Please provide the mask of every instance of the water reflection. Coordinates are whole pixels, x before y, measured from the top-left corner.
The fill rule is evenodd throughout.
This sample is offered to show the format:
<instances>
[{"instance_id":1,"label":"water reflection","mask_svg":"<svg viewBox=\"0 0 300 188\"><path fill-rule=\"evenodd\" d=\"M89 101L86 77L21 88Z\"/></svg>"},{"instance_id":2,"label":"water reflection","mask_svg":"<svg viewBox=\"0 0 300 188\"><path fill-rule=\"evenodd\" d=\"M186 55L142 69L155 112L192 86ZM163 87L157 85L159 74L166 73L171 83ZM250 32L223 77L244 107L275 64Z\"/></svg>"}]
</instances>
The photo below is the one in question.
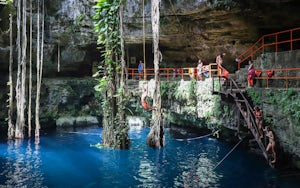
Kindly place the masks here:
<instances>
[{"instance_id":1,"label":"water reflection","mask_svg":"<svg viewBox=\"0 0 300 188\"><path fill-rule=\"evenodd\" d=\"M1 175L5 180L0 182L6 182L0 186L11 187L23 187L38 188L43 187L43 174L41 168L42 162L40 158L39 147L39 138L37 138L33 146L32 145L31 140L23 140L19 139L15 140L9 140L7 143L7 149L1 156L3 161L1 161L2 165L2 170Z\"/></svg>"},{"instance_id":2,"label":"water reflection","mask_svg":"<svg viewBox=\"0 0 300 188\"><path fill-rule=\"evenodd\" d=\"M146 151L144 156L140 158L139 166L137 174L134 178L140 182L141 183L137 186L140 187L156 187L161 184L160 181L162 180L162 176L166 174L160 171L163 169L161 168L164 164L164 160L165 156L163 147L162 149L161 149L157 149L149 150L150 154Z\"/></svg>"},{"instance_id":3,"label":"water reflection","mask_svg":"<svg viewBox=\"0 0 300 188\"><path fill-rule=\"evenodd\" d=\"M186 159L179 163L178 162L181 173L176 177L174 181L174 185L177 187L219 187L220 185L219 181L221 180L222 176L222 175L217 173L214 171L215 163L212 159L208 158L208 156L212 156L205 153L201 153L200 156L190 155L187 156Z\"/></svg>"}]
</instances>

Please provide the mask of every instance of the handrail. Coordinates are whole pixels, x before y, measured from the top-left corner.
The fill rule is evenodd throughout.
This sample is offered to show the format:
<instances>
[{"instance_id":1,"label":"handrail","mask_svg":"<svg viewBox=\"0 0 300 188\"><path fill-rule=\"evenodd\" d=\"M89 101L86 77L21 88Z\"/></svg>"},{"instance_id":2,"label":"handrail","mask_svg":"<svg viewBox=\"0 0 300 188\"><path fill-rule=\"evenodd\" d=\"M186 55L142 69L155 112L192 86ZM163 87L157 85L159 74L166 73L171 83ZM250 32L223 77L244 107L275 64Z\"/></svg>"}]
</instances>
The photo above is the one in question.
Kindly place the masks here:
<instances>
[{"instance_id":1,"label":"handrail","mask_svg":"<svg viewBox=\"0 0 300 188\"><path fill-rule=\"evenodd\" d=\"M167 81L170 81L171 78L179 77L183 80L188 77L189 78L195 78L196 80L200 80L200 78L198 78L197 67L184 67L182 68L160 68L160 77L166 78ZM146 68L144 72L141 74L138 73L138 69L136 68L128 68L128 78L131 79L145 79L147 80L153 77L154 77L154 68ZM216 63L210 63L208 66L209 77L218 76L219 76L219 68ZM227 69L222 68L225 70ZM146 75L143 74L145 73Z\"/></svg>"},{"instance_id":2,"label":"handrail","mask_svg":"<svg viewBox=\"0 0 300 188\"><path fill-rule=\"evenodd\" d=\"M289 43L289 50L292 51L293 49L293 42L300 41L300 34L299 36L294 36L295 32L299 30L299 35L300 33L300 27L296 28L273 33L264 35L248 49L241 54L237 57L238 61L238 70L240 70L241 66L242 62L243 63L250 58L252 61L254 58L256 54L257 56L257 53L262 54L266 53L265 52L265 47L270 47L275 46L275 52L279 52L279 45L285 44ZM284 35L287 34L288 36L281 36ZM275 38L275 43L274 40L274 36ZM283 37L283 39L279 38ZM285 51L286 49L282 50ZM267 42L270 41L272 42Z\"/></svg>"},{"instance_id":3,"label":"handrail","mask_svg":"<svg viewBox=\"0 0 300 188\"><path fill-rule=\"evenodd\" d=\"M285 88L288 89L289 87L289 81L292 80L300 80L300 68L274 68L276 69L260 70L255 70L257 71L261 71L261 76L256 76L255 79L258 80L266 80L266 88L269 88L269 81L272 80L285 80ZM274 73L272 76L268 76L267 72L271 70L275 72Z\"/></svg>"},{"instance_id":4,"label":"handrail","mask_svg":"<svg viewBox=\"0 0 300 188\"><path fill-rule=\"evenodd\" d=\"M232 92L234 88L236 92L237 91L238 91L239 95L242 97L243 101L245 104L247 109L248 115L250 122L246 119L248 118L243 115L243 116L246 121L248 125L248 127L251 131L255 139L263 153L264 156L267 161L268 161L268 157L265 146L264 145L260 139L258 135L258 130L257 125L255 119L255 115L253 110L250 104L247 99L244 95L241 90L238 86L236 82L231 78L228 78L227 82L229 82L229 88L227 88L227 89L226 94L230 94L232 97L236 98L236 93L235 94ZM239 108L242 114L243 113L241 109ZM229 90L229 93L227 93L228 92Z\"/></svg>"}]
</instances>

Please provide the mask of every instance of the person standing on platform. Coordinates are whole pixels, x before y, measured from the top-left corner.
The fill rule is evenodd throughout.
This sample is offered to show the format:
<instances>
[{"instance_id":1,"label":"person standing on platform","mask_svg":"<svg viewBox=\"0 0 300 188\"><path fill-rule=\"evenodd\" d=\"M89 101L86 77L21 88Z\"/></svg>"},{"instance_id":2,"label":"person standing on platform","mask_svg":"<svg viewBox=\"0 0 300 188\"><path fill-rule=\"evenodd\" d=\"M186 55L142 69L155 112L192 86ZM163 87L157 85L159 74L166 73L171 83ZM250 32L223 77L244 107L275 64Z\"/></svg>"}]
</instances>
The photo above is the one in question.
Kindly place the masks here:
<instances>
[{"instance_id":1,"label":"person standing on platform","mask_svg":"<svg viewBox=\"0 0 300 188\"><path fill-rule=\"evenodd\" d=\"M227 79L228 79L229 72L225 69L223 63L223 59L226 54L227 53L222 52L224 53L220 53L216 58L216 62L218 66L219 76L224 77Z\"/></svg>"},{"instance_id":2,"label":"person standing on platform","mask_svg":"<svg viewBox=\"0 0 300 188\"><path fill-rule=\"evenodd\" d=\"M139 61L138 69L139 79L142 79L143 78L144 64L142 60Z\"/></svg>"},{"instance_id":3,"label":"person standing on platform","mask_svg":"<svg viewBox=\"0 0 300 188\"><path fill-rule=\"evenodd\" d=\"M202 80L203 65L203 63L201 59L198 60L197 69L197 80Z\"/></svg>"},{"instance_id":4,"label":"person standing on platform","mask_svg":"<svg viewBox=\"0 0 300 188\"><path fill-rule=\"evenodd\" d=\"M254 83L255 75L255 70L253 64L251 60L249 60L248 75L247 79L248 83L248 87L250 88L253 87Z\"/></svg>"}]
</instances>

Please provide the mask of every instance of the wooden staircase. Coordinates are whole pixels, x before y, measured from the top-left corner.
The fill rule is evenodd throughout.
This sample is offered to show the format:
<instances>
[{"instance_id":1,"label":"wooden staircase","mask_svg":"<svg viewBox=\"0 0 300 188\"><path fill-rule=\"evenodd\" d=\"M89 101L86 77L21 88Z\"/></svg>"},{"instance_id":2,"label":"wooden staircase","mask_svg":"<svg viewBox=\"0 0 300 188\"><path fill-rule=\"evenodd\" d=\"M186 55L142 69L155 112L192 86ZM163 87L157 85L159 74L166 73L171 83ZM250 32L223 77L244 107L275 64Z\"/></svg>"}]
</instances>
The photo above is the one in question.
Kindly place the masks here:
<instances>
[{"instance_id":1,"label":"wooden staircase","mask_svg":"<svg viewBox=\"0 0 300 188\"><path fill-rule=\"evenodd\" d=\"M231 97L234 99L235 103L243 117L246 123L244 126L248 128L251 132L263 155L268 162L269 164L272 168L274 167L272 163L270 161L265 147L261 139L260 139L257 127L255 120L255 116L253 111L253 107L252 107L247 99L246 94L246 90L245 86L244 86L238 82L235 81L235 76L230 76L226 81L222 78L218 77L214 77L213 80L213 89L212 93L215 94L223 95L227 97Z\"/></svg>"}]
</instances>

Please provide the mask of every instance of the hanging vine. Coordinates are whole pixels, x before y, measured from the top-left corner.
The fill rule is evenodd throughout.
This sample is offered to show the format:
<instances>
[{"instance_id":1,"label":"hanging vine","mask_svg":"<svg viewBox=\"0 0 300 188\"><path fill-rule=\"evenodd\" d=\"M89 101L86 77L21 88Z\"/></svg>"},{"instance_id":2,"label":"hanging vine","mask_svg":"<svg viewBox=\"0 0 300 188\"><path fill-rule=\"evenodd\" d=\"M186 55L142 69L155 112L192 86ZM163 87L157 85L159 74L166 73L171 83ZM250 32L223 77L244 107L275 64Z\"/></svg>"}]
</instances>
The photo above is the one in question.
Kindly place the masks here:
<instances>
[{"instance_id":1,"label":"hanging vine","mask_svg":"<svg viewBox=\"0 0 300 188\"><path fill-rule=\"evenodd\" d=\"M102 108L103 110L103 127L104 129L102 135L103 145L106 147L115 147L123 149L128 147L129 143L128 134L128 127L126 122L125 109L126 102L125 91L125 69L124 54L122 36L122 27L121 16L122 9L120 9L122 3L118 0L95 0L96 4L94 7L96 10L94 17L95 23L95 30L98 35L97 43L104 59L98 69L99 69L97 73L99 83L95 86L95 90L103 94Z\"/></svg>"}]
</instances>

